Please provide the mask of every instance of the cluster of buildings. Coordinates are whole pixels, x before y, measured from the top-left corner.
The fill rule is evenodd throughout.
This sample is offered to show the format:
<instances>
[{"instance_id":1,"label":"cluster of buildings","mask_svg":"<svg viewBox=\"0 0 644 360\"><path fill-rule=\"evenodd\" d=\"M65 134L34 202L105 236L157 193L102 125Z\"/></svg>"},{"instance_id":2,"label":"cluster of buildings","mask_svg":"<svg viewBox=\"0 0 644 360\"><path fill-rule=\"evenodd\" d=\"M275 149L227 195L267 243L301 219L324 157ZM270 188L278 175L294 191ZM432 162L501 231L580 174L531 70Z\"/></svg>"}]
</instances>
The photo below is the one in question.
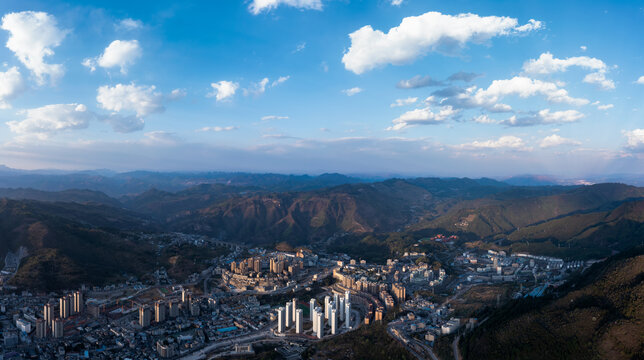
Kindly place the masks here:
<instances>
[{"instance_id":1,"label":"cluster of buildings","mask_svg":"<svg viewBox=\"0 0 644 360\"><path fill-rule=\"evenodd\" d=\"M253 290L259 292L268 292L291 286L301 279L309 276L318 264L318 257L310 252L301 250L294 254L282 252L266 253L260 254L238 261L231 261L229 269L222 271L222 278L232 291L242 291Z\"/></svg>"},{"instance_id":2,"label":"cluster of buildings","mask_svg":"<svg viewBox=\"0 0 644 360\"><path fill-rule=\"evenodd\" d=\"M316 298L311 298L308 305L309 315L305 322L303 309L298 307L297 299L287 302L285 307L279 307L277 310L277 325L276 332L279 334L286 334L290 328L296 334L305 334L305 324L310 326L309 330L312 335L320 339L327 335L334 335L338 334L343 322L346 329L351 329L351 293L347 290L342 297L338 292L333 292L333 296L329 295L325 296L322 304L318 305Z\"/></svg>"},{"instance_id":3,"label":"cluster of buildings","mask_svg":"<svg viewBox=\"0 0 644 360\"><path fill-rule=\"evenodd\" d=\"M521 284L534 284L534 286L540 286L547 283L554 284L562 282L566 278L568 271L582 269L592 264L592 261L573 261L567 262L559 258L532 255L521 253L509 255L504 251L489 250L485 252L467 251L454 258L454 264L462 269L466 281L470 283L497 282L517 282ZM525 295L522 289L516 296L517 297ZM525 291L530 291L528 286Z\"/></svg>"}]
</instances>

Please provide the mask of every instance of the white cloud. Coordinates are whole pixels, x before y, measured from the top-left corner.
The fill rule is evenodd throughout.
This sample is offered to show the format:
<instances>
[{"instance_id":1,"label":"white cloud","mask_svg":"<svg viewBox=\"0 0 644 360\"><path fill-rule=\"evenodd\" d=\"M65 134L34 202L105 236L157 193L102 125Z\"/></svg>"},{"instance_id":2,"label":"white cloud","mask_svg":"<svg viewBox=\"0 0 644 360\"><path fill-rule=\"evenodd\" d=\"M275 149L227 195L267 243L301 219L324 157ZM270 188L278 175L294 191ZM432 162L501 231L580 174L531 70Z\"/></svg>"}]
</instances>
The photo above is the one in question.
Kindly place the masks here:
<instances>
[{"instance_id":1,"label":"white cloud","mask_svg":"<svg viewBox=\"0 0 644 360\"><path fill-rule=\"evenodd\" d=\"M24 115L25 119L18 121L10 121L6 123L12 132L22 135L36 134L41 138L45 138L50 135L61 131L87 128L91 119L95 118L95 114L88 110L84 104L54 104L36 108L24 110L19 112L20 115Z\"/></svg>"},{"instance_id":2,"label":"white cloud","mask_svg":"<svg viewBox=\"0 0 644 360\"><path fill-rule=\"evenodd\" d=\"M137 40L115 40L107 46L102 54L95 58L87 58L83 60L82 65L89 67L91 71L95 71L97 65L104 68L120 67L120 71L123 75L127 73L127 67L135 63L142 55L142 51Z\"/></svg>"},{"instance_id":3,"label":"white cloud","mask_svg":"<svg viewBox=\"0 0 644 360\"><path fill-rule=\"evenodd\" d=\"M522 98L526 98L540 95L545 97L549 102L556 103L565 103L578 106L590 103L587 99L571 97L566 90L560 87L555 83L532 79L521 76L517 76L511 79L495 80L486 88L478 88L475 86L464 88L453 86L442 89L434 92L426 101L431 104L450 105L458 109L462 109L475 108L479 107L491 112L509 112L513 110L511 106L500 102L504 97L513 95Z\"/></svg>"},{"instance_id":4,"label":"white cloud","mask_svg":"<svg viewBox=\"0 0 644 360\"><path fill-rule=\"evenodd\" d=\"M168 100L172 100L172 101L181 99L188 95L185 89L181 89L177 88L177 89L172 90L170 94L167 96Z\"/></svg>"},{"instance_id":5,"label":"white cloud","mask_svg":"<svg viewBox=\"0 0 644 360\"><path fill-rule=\"evenodd\" d=\"M505 148L510 149L525 149L525 145L524 141L520 138L515 136L502 136L496 140L476 141L466 144L462 144L456 147L466 149L501 149Z\"/></svg>"},{"instance_id":6,"label":"white cloud","mask_svg":"<svg viewBox=\"0 0 644 360\"><path fill-rule=\"evenodd\" d=\"M302 51L306 48L307 44L306 42L301 42L303 43L299 43L296 47L294 51L293 49L293 53L296 53Z\"/></svg>"},{"instance_id":7,"label":"white cloud","mask_svg":"<svg viewBox=\"0 0 644 360\"><path fill-rule=\"evenodd\" d=\"M644 85L644 76L640 76L636 82L637 84L641 84Z\"/></svg>"},{"instance_id":8,"label":"white cloud","mask_svg":"<svg viewBox=\"0 0 644 360\"><path fill-rule=\"evenodd\" d=\"M279 85L285 82L290 79L290 76L281 76L276 80L272 82L271 87L274 87Z\"/></svg>"},{"instance_id":9,"label":"white cloud","mask_svg":"<svg viewBox=\"0 0 644 360\"><path fill-rule=\"evenodd\" d=\"M482 115L477 116L472 119L474 122L482 124L495 124L500 122L491 118L486 114L482 114Z\"/></svg>"},{"instance_id":10,"label":"white cloud","mask_svg":"<svg viewBox=\"0 0 644 360\"><path fill-rule=\"evenodd\" d=\"M226 126L222 127L218 126L213 126L215 127L204 127L196 131L201 132L223 132L236 130L239 128L235 126Z\"/></svg>"},{"instance_id":11,"label":"white cloud","mask_svg":"<svg viewBox=\"0 0 644 360\"><path fill-rule=\"evenodd\" d=\"M249 7L250 12L255 15L256 15L264 11L270 11L276 8L281 5L284 5L302 9L322 10L322 0L253 0Z\"/></svg>"},{"instance_id":12,"label":"white cloud","mask_svg":"<svg viewBox=\"0 0 644 360\"><path fill-rule=\"evenodd\" d=\"M521 117L513 116L509 119L501 122L503 124L510 126L528 126L544 124L562 124L575 122L584 117L584 114L576 110L568 110L551 112L550 109L543 109L532 115Z\"/></svg>"},{"instance_id":13,"label":"white cloud","mask_svg":"<svg viewBox=\"0 0 644 360\"><path fill-rule=\"evenodd\" d=\"M139 20L136 20L131 18L127 18L122 20L116 24L116 28L120 30L134 30L139 29L143 27L143 23Z\"/></svg>"},{"instance_id":14,"label":"white cloud","mask_svg":"<svg viewBox=\"0 0 644 360\"><path fill-rule=\"evenodd\" d=\"M363 92L363 89L358 87L353 87L353 88L342 90L342 92L346 94L348 96L352 96L357 94Z\"/></svg>"},{"instance_id":15,"label":"white cloud","mask_svg":"<svg viewBox=\"0 0 644 360\"><path fill-rule=\"evenodd\" d=\"M7 101L12 99L24 91L26 87L22 77L17 67L12 67L5 72L0 72L0 109L7 109L12 107Z\"/></svg>"},{"instance_id":16,"label":"white cloud","mask_svg":"<svg viewBox=\"0 0 644 360\"><path fill-rule=\"evenodd\" d=\"M98 88L98 94L96 99L102 108L108 110L117 112L126 111L134 111L138 117L144 117L151 114L163 112L165 109L163 105L163 95L155 91L155 86L138 86L133 83L127 85L123 84L118 84L112 87L106 85Z\"/></svg>"},{"instance_id":17,"label":"white cloud","mask_svg":"<svg viewBox=\"0 0 644 360\"><path fill-rule=\"evenodd\" d=\"M545 96L548 101L556 103L565 103L578 106L588 104L588 100L580 98L573 98L569 96L567 91L561 88L555 83L532 79L525 77L517 76L511 79L501 80L494 80L487 89L479 89L471 95L465 94L465 98L479 106L483 106L498 110L506 108L510 110L508 105L497 103L504 97L510 95L515 95L524 98L540 95ZM469 92L473 92L474 88L470 88Z\"/></svg>"},{"instance_id":18,"label":"white cloud","mask_svg":"<svg viewBox=\"0 0 644 360\"><path fill-rule=\"evenodd\" d=\"M396 86L397 88L406 89L412 89L431 86L440 86L444 85L442 82L434 80L429 76L416 75L410 79L402 80L399 81Z\"/></svg>"},{"instance_id":19,"label":"white cloud","mask_svg":"<svg viewBox=\"0 0 644 360\"><path fill-rule=\"evenodd\" d=\"M407 97L409 98L401 99L396 99L395 102L390 105L390 107L398 107L410 105L416 103L418 99L417 97Z\"/></svg>"},{"instance_id":20,"label":"white cloud","mask_svg":"<svg viewBox=\"0 0 644 360\"><path fill-rule=\"evenodd\" d=\"M25 12L10 13L3 16L1 28L10 32L10 35L6 45L33 74L40 85L46 83L47 77L52 84L65 73L62 64L50 64L45 62L45 57L54 55L53 48L58 47L69 31L58 28L56 20L53 16L43 12L23 11Z\"/></svg>"},{"instance_id":21,"label":"white cloud","mask_svg":"<svg viewBox=\"0 0 644 360\"><path fill-rule=\"evenodd\" d=\"M410 126L419 125L428 125L441 123L451 117L458 113L458 110L454 110L451 106L445 106L440 108L439 112L436 113L432 111L430 107L416 109L408 111L392 121L394 125L387 128L386 130L391 131L400 130Z\"/></svg>"},{"instance_id":22,"label":"white cloud","mask_svg":"<svg viewBox=\"0 0 644 360\"><path fill-rule=\"evenodd\" d=\"M607 110L612 108L615 106L612 104L606 104L604 105L599 105L598 104L597 109L602 110Z\"/></svg>"},{"instance_id":23,"label":"white cloud","mask_svg":"<svg viewBox=\"0 0 644 360\"><path fill-rule=\"evenodd\" d=\"M556 134L554 134L544 138L540 143L540 148L547 148L565 145L570 145L577 146L582 144L580 142L572 139L562 137Z\"/></svg>"},{"instance_id":24,"label":"white cloud","mask_svg":"<svg viewBox=\"0 0 644 360\"><path fill-rule=\"evenodd\" d=\"M223 101L227 100L233 96L236 92L239 87L239 84L235 82L223 80L215 83L211 83L211 87L213 88L213 92L207 94L207 97L215 97L217 101Z\"/></svg>"},{"instance_id":25,"label":"white cloud","mask_svg":"<svg viewBox=\"0 0 644 360\"><path fill-rule=\"evenodd\" d=\"M270 115L261 117L261 118L262 121L277 120L289 119L289 117L287 116L282 116Z\"/></svg>"},{"instance_id":26,"label":"white cloud","mask_svg":"<svg viewBox=\"0 0 644 360\"><path fill-rule=\"evenodd\" d=\"M411 62L431 51L464 46L467 42L481 43L495 36L509 35L539 29L542 25L534 20L523 26L518 26L518 20L513 18L492 16L482 17L475 14L444 15L438 12L428 12L422 15L404 18L399 26L392 28L386 33L379 30L374 30L369 24L350 34L351 46L341 59L346 69L359 74L387 64L399 65Z\"/></svg>"},{"instance_id":27,"label":"white cloud","mask_svg":"<svg viewBox=\"0 0 644 360\"><path fill-rule=\"evenodd\" d=\"M527 32L541 29L543 25L541 21L533 20L535 19L530 19L529 22L521 26L516 27L514 30L518 32Z\"/></svg>"},{"instance_id":28,"label":"white cloud","mask_svg":"<svg viewBox=\"0 0 644 360\"><path fill-rule=\"evenodd\" d=\"M264 94L266 90L266 87L269 83L269 79L265 77L261 80L258 82L250 84L252 85L248 88L243 90L244 95L247 96L251 94L260 95Z\"/></svg>"},{"instance_id":29,"label":"white cloud","mask_svg":"<svg viewBox=\"0 0 644 360\"><path fill-rule=\"evenodd\" d=\"M606 74L608 67L602 60L585 56L571 57L564 59L555 58L551 53L547 52L541 54L538 59L531 59L523 64L523 70L529 74L551 74L557 72L565 72L570 67L574 66L593 71L585 76L583 82L600 85L603 89L612 89L616 87L612 80L606 78Z\"/></svg>"},{"instance_id":30,"label":"white cloud","mask_svg":"<svg viewBox=\"0 0 644 360\"><path fill-rule=\"evenodd\" d=\"M644 129L636 129L628 131L623 131L624 136L627 138L627 147L633 150L644 151Z\"/></svg>"},{"instance_id":31,"label":"white cloud","mask_svg":"<svg viewBox=\"0 0 644 360\"><path fill-rule=\"evenodd\" d=\"M391 0L391 5L394 6L400 6L403 2L403 0Z\"/></svg>"},{"instance_id":32,"label":"white cloud","mask_svg":"<svg viewBox=\"0 0 644 360\"><path fill-rule=\"evenodd\" d=\"M580 49L583 51L586 51L587 50L587 46L582 45L581 47L580 45Z\"/></svg>"}]
</instances>

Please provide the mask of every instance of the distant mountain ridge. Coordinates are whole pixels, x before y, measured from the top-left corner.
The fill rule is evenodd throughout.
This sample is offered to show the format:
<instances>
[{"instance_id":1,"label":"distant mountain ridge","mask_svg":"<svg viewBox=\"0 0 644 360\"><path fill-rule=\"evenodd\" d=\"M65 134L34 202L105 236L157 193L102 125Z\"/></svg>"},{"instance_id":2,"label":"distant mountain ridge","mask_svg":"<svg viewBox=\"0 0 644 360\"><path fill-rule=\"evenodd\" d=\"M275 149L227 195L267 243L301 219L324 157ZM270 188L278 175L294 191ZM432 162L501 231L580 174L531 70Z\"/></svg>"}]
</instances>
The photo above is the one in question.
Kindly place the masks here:
<instances>
[{"instance_id":1,"label":"distant mountain ridge","mask_svg":"<svg viewBox=\"0 0 644 360\"><path fill-rule=\"evenodd\" d=\"M238 186L249 186L261 188L270 191L301 191L334 186L343 184L365 182L369 180L351 177L339 174L322 174L317 176L303 175L262 174L236 172L160 172L138 171L118 173L107 170L85 171L71 172L67 171L47 170L33 171L17 170L4 167L0 169L0 188L28 188L45 191L59 191L77 189L84 189L102 192L112 197L139 194L152 189L174 192L184 190L193 186L203 184L222 184Z\"/></svg>"}]
</instances>

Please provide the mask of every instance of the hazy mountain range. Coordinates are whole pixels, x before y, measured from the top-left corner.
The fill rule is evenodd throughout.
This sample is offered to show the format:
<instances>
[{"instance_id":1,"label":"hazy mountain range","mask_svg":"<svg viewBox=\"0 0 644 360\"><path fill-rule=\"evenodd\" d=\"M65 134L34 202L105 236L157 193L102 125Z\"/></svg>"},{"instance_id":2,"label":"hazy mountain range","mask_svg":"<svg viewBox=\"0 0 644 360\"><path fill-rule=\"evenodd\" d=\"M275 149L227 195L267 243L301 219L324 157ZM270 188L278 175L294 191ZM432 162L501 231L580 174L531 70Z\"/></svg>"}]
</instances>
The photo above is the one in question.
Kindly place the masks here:
<instances>
[{"instance_id":1,"label":"hazy mountain range","mask_svg":"<svg viewBox=\"0 0 644 360\"><path fill-rule=\"evenodd\" d=\"M641 243L644 236L644 188L612 183L587 186L515 186L491 179L431 178L396 179L366 182L341 175L302 176L211 173L200 178L212 181L188 187L186 181L195 177L178 174L133 173L129 175L50 175L62 181L51 183L41 174L13 175L25 179L25 185L38 183L54 188L63 186L62 179L87 179L77 185L92 184L113 189L111 194L131 191L118 191L120 183L130 189L147 189L129 195L111 196L96 190L77 190L47 191L28 188L0 188L0 255L24 245L30 254L20 271L45 272L64 275L62 279L49 279L48 283L71 284L82 282L101 282L126 274L140 274L151 269L155 262L149 258L150 248L139 240L137 234L173 231L206 235L230 241L265 246L285 242L291 245L327 246L328 239L348 235L339 239L349 246L367 235L398 234L414 240L430 233L456 234L470 246L532 252L572 258L602 257ZM402 249L410 244L403 242L393 244L388 239L385 247ZM118 267L122 259L130 259L134 267ZM166 190L145 188L154 183L165 186Z\"/></svg>"}]
</instances>

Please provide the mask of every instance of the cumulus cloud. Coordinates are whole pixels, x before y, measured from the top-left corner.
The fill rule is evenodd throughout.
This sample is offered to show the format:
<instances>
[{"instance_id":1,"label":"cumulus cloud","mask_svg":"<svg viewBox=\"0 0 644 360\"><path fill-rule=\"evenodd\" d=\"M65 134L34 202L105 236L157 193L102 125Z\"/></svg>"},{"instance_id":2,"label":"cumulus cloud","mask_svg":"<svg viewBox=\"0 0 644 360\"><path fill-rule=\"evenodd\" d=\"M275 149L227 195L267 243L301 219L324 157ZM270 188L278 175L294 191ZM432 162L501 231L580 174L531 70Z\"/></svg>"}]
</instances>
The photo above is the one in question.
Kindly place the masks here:
<instances>
[{"instance_id":1,"label":"cumulus cloud","mask_svg":"<svg viewBox=\"0 0 644 360\"><path fill-rule=\"evenodd\" d=\"M542 148L547 148L565 145L577 146L582 144L578 141L571 139L562 137L556 134L553 134L542 139L539 145Z\"/></svg>"},{"instance_id":2,"label":"cumulus cloud","mask_svg":"<svg viewBox=\"0 0 644 360\"><path fill-rule=\"evenodd\" d=\"M644 76L640 76L636 82L638 84L644 85Z\"/></svg>"},{"instance_id":3,"label":"cumulus cloud","mask_svg":"<svg viewBox=\"0 0 644 360\"><path fill-rule=\"evenodd\" d=\"M513 115L510 119L501 122L502 124L510 126L527 126L547 124L562 124L575 122L584 117L584 114L576 110L555 111L551 112L550 109L543 109L531 115L518 117Z\"/></svg>"},{"instance_id":4,"label":"cumulus cloud","mask_svg":"<svg viewBox=\"0 0 644 360\"><path fill-rule=\"evenodd\" d=\"M459 81L470 82L476 78L481 76L481 74L466 72L461 71L451 75L448 79L450 81Z\"/></svg>"},{"instance_id":5,"label":"cumulus cloud","mask_svg":"<svg viewBox=\"0 0 644 360\"><path fill-rule=\"evenodd\" d=\"M127 18L122 20L115 25L118 30L127 30L129 31L139 29L143 27L143 23L139 20L136 20L131 18Z\"/></svg>"},{"instance_id":6,"label":"cumulus cloud","mask_svg":"<svg viewBox=\"0 0 644 360\"><path fill-rule=\"evenodd\" d=\"M403 2L403 0L391 0L391 5L394 6L400 6Z\"/></svg>"},{"instance_id":7,"label":"cumulus cloud","mask_svg":"<svg viewBox=\"0 0 644 360\"><path fill-rule=\"evenodd\" d=\"M417 97L407 97L409 98L401 99L396 99L395 102L390 105L390 107L398 107L410 105L416 103L418 99Z\"/></svg>"},{"instance_id":8,"label":"cumulus cloud","mask_svg":"<svg viewBox=\"0 0 644 360\"><path fill-rule=\"evenodd\" d=\"M287 116L267 115L269 116L265 116L261 117L262 122L263 121L276 120L289 119L289 117Z\"/></svg>"},{"instance_id":9,"label":"cumulus cloud","mask_svg":"<svg viewBox=\"0 0 644 360\"><path fill-rule=\"evenodd\" d=\"M142 51L138 41L136 40L115 40L106 47L103 53L99 56L95 58L87 58L83 60L82 65L88 67L91 71L95 71L97 65L106 69L115 67L119 67L122 74L127 74L127 67L135 63L142 55Z\"/></svg>"},{"instance_id":10,"label":"cumulus cloud","mask_svg":"<svg viewBox=\"0 0 644 360\"><path fill-rule=\"evenodd\" d=\"M165 111L163 104L163 95L156 91L156 86L138 86L133 83L129 84L118 84L112 87L106 85L98 88L97 102L104 109L116 112L127 111L134 111L138 117L144 117L151 114Z\"/></svg>"},{"instance_id":11,"label":"cumulus cloud","mask_svg":"<svg viewBox=\"0 0 644 360\"><path fill-rule=\"evenodd\" d=\"M581 45L583 46L580 46L581 51L586 51L587 50L587 46Z\"/></svg>"},{"instance_id":12,"label":"cumulus cloud","mask_svg":"<svg viewBox=\"0 0 644 360\"><path fill-rule=\"evenodd\" d=\"M597 109L602 110L607 110L612 108L615 106L612 104L605 104L603 105L599 105L598 104Z\"/></svg>"},{"instance_id":13,"label":"cumulus cloud","mask_svg":"<svg viewBox=\"0 0 644 360\"><path fill-rule=\"evenodd\" d=\"M201 132L223 132L236 130L239 128L236 126L225 126L223 127L219 126L216 126L212 127L204 127L196 131Z\"/></svg>"},{"instance_id":14,"label":"cumulus cloud","mask_svg":"<svg viewBox=\"0 0 644 360\"><path fill-rule=\"evenodd\" d=\"M350 34L351 46L343 56L342 61L346 69L358 74L389 64L398 65L409 63L431 51L465 46L468 42L481 43L496 36L503 36L531 31L541 28L541 23L533 20L524 26L519 26L516 18L491 16L483 17L473 14L446 15L438 12L428 12L419 16L413 16L404 18L399 26L391 28L387 33L373 29L369 24Z\"/></svg>"},{"instance_id":15,"label":"cumulus cloud","mask_svg":"<svg viewBox=\"0 0 644 360\"><path fill-rule=\"evenodd\" d=\"M456 147L467 149L526 149L525 143L521 138L514 136L509 135L507 136L502 136L496 140L476 141L470 143L462 144Z\"/></svg>"},{"instance_id":16,"label":"cumulus cloud","mask_svg":"<svg viewBox=\"0 0 644 360\"><path fill-rule=\"evenodd\" d=\"M488 88L478 88L474 86L467 88L451 87L439 90L433 93L434 101L438 101L441 105L451 105L457 108L473 108L480 107L492 112L507 112L512 111L512 107L506 104L499 102L507 96L517 96L521 98L526 98L540 95L545 97L549 102L556 103L562 103L579 106L590 103L587 99L571 97L566 90L560 87L555 83L542 81L521 76L517 76L511 79L495 80L490 84Z\"/></svg>"},{"instance_id":17,"label":"cumulus cloud","mask_svg":"<svg viewBox=\"0 0 644 360\"><path fill-rule=\"evenodd\" d=\"M24 11L25 12L10 13L3 16L1 28L11 33L5 46L12 51L24 66L32 72L38 84L42 85L46 83L47 77L52 84L65 73L62 64L50 64L45 61L45 57L54 55L53 49L59 46L69 31L58 28L56 18L44 12Z\"/></svg>"},{"instance_id":18,"label":"cumulus cloud","mask_svg":"<svg viewBox=\"0 0 644 360\"><path fill-rule=\"evenodd\" d=\"M281 5L284 5L301 9L305 9L322 10L322 0L253 0L249 6L249 9L252 14L257 15L262 12L266 11L270 11L276 8Z\"/></svg>"},{"instance_id":19,"label":"cumulus cloud","mask_svg":"<svg viewBox=\"0 0 644 360\"><path fill-rule=\"evenodd\" d=\"M345 89L341 91L348 96L352 96L357 94L363 92L363 89L359 87L352 87L354 88Z\"/></svg>"},{"instance_id":20,"label":"cumulus cloud","mask_svg":"<svg viewBox=\"0 0 644 360\"><path fill-rule=\"evenodd\" d=\"M215 83L211 83L211 87L213 88L213 92L207 94L206 97L215 97L217 101L224 101L228 100L234 96L239 87L239 84L235 82L223 80Z\"/></svg>"},{"instance_id":21,"label":"cumulus cloud","mask_svg":"<svg viewBox=\"0 0 644 360\"><path fill-rule=\"evenodd\" d=\"M12 67L4 72L0 72L0 109L6 109L11 108L11 104L7 101L14 98L24 91L26 87L22 77L17 67Z\"/></svg>"},{"instance_id":22,"label":"cumulus cloud","mask_svg":"<svg viewBox=\"0 0 644 360\"><path fill-rule=\"evenodd\" d=\"M626 137L627 143L627 147L632 150L639 151L644 151L644 129L636 129L628 131L623 131L623 135Z\"/></svg>"},{"instance_id":23,"label":"cumulus cloud","mask_svg":"<svg viewBox=\"0 0 644 360\"><path fill-rule=\"evenodd\" d=\"M555 58L551 53L547 52L541 54L538 59L529 59L523 66L523 70L529 74L550 74L558 72L565 72L570 67L574 66L593 71L585 76L583 81L587 83L596 84L605 89L614 89L615 85L613 81L606 78L606 74L608 67L602 60L585 56L571 57L564 59Z\"/></svg>"},{"instance_id":24,"label":"cumulus cloud","mask_svg":"<svg viewBox=\"0 0 644 360\"><path fill-rule=\"evenodd\" d=\"M410 126L419 125L429 125L441 123L459 112L450 106L444 106L437 112L433 112L430 107L416 109L408 111L392 121L393 125L385 129L391 131L400 130Z\"/></svg>"},{"instance_id":25,"label":"cumulus cloud","mask_svg":"<svg viewBox=\"0 0 644 360\"><path fill-rule=\"evenodd\" d=\"M36 135L41 138L45 138L52 134L66 130L83 129L88 127L90 120L95 119L95 114L88 110L85 105L73 103L74 104L54 104L20 111L18 114L23 115L25 119L18 121L10 121L6 123L11 131L20 135Z\"/></svg>"},{"instance_id":26,"label":"cumulus cloud","mask_svg":"<svg viewBox=\"0 0 644 360\"><path fill-rule=\"evenodd\" d=\"M412 89L433 86L440 86L444 85L442 82L434 80L429 76L416 75L410 79L405 80L401 80L397 83L396 87L402 89Z\"/></svg>"}]
</instances>

